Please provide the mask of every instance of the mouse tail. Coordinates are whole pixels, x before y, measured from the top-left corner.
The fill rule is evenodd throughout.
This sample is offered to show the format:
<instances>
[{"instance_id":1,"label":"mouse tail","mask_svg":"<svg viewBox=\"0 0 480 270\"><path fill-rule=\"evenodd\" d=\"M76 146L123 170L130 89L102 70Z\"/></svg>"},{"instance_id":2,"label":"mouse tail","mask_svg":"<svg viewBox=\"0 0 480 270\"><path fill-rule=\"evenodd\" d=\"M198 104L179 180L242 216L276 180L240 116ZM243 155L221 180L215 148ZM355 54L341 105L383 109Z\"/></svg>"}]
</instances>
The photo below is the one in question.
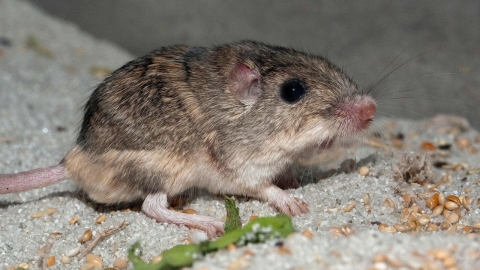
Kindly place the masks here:
<instances>
[{"instance_id":1,"label":"mouse tail","mask_svg":"<svg viewBox=\"0 0 480 270\"><path fill-rule=\"evenodd\" d=\"M67 178L66 170L63 164L59 164L51 167L36 169L31 170L14 174L6 174L0 175L0 194L16 193L17 192L29 190L46 186L58 182Z\"/></svg>"}]
</instances>

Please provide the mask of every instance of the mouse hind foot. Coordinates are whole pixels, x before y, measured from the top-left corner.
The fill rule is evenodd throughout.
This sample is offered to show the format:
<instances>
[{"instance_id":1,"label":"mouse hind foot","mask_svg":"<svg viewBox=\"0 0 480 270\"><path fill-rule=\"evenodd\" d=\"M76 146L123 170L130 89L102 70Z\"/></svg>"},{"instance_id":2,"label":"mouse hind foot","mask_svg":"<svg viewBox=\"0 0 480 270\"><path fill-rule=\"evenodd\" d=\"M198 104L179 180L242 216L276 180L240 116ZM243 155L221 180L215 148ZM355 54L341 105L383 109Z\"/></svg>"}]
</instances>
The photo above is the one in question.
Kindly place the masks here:
<instances>
[{"instance_id":1,"label":"mouse hind foot","mask_svg":"<svg viewBox=\"0 0 480 270\"><path fill-rule=\"evenodd\" d=\"M142 205L142 211L148 216L158 221L180 225L185 225L186 227L198 229L205 231L209 238L213 238L220 234L224 234L224 223L212 217L199 215L187 214L168 209L167 195L164 193L148 194Z\"/></svg>"}]
</instances>

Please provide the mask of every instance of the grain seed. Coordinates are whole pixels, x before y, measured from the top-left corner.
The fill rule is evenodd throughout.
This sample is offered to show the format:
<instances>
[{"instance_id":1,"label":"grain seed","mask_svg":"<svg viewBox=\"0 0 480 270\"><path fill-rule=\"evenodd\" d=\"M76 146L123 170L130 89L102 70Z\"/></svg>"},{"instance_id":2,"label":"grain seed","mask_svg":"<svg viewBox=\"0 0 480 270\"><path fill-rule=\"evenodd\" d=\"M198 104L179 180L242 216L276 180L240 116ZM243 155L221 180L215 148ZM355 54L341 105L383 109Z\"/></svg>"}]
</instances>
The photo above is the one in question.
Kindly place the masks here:
<instances>
[{"instance_id":1,"label":"grain seed","mask_svg":"<svg viewBox=\"0 0 480 270\"><path fill-rule=\"evenodd\" d=\"M83 234L80 239L79 242L82 244L88 242L90 239L91 241L92 235L92 231L89 229L87 229Z\"/></svg>"},{"instance_id":2,"label":"grain seed","mask_svg":"<svg viewBox=\"0 0 480 270\"><path fill-rule=\"evenodd\" d=\"M103 264L103 260L98 256L94 254L90 253L91 254L87 254L86 258L86 262L93 265L97 268L102 268Z\"/></svg>"}]
</instances>

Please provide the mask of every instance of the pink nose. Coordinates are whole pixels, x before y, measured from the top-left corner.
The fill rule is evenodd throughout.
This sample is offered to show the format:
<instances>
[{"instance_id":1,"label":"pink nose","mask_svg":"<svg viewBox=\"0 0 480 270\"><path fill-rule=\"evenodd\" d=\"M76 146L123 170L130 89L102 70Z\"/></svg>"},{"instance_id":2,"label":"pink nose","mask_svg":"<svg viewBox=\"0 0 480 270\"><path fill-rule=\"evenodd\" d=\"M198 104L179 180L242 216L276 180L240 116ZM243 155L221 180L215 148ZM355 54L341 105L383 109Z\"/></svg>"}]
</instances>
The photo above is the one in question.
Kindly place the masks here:
<instances>
[{"instance_id":1,"label":"pink nose","mask_svg":"<svg viewBox=\"0 0 480 270\"><path fill-rule=\"evenodd\" d=\"M360 104L358 113L359 117L362 121L368 121L372 119L373 118L376 111L376 105L374 101L370 98L364 98Z\"/></svg>"}]
</instances>

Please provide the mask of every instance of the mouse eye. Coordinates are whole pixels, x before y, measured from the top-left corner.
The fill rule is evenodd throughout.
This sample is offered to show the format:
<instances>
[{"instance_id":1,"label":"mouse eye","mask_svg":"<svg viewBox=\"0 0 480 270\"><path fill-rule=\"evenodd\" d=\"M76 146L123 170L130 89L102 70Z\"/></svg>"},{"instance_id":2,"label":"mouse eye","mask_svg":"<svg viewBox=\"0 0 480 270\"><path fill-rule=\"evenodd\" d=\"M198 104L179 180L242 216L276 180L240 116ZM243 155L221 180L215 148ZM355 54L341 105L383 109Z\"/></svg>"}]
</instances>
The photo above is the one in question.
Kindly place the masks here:
<instances>
[{"instance_id":1,"label":"mouse eye","mask_svg":"<svg viewBox=\"0 0 480 270\"><path fill-rule=\"evenodd\" d=\"M306 90L305 86L303 82L297 79L293 79L286 81L281 87L280 91L280 95L283 100L288 103L294 103L301 99L301 97L305 94Z\"/></svg>"}]
</instances>

